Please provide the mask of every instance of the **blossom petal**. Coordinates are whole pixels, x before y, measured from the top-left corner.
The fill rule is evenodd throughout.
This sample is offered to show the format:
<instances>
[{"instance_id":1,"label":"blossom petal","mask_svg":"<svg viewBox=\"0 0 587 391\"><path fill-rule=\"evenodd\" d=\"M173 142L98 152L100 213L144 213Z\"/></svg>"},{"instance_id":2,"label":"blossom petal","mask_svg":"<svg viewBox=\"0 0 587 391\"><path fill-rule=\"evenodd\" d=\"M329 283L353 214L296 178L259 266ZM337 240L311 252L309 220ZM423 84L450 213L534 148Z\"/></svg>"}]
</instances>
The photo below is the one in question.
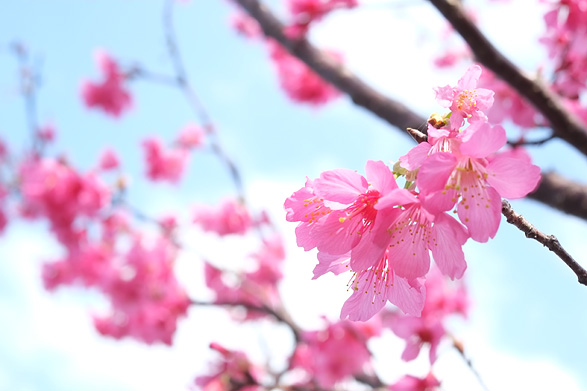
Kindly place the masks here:
<instances>
[{"instance_id":1,"label":"blossom petal","mask_svg":"<svg viewBox=\"0 0 587 391\"><path fill-rule=\"evenodd\" d=\"M436 216L433 228L434 238L434 244L431 248L434 259L441 272L452 279L461 278L467 266L462 248L469 236L464 226L444 212Z\"/></svg>"},{"instance_id":2,"label":"blossom petal","mask_svg":"<svg viewBox=\"0 0 587 391\"><path fill-rule=\"evenodd\" d=\"M351 250L358 242L361 238L355 232L361 227L363 222L360 217L351 218L347 218L347 214L343 211L333 211L315 223L311 232L312 237L316 240L318 250L331 254L336 255L344 254Z\"/></svg>"},{"instance_id":3,"label":"blossom petal","mask_svg":"<svg viewBox=\"0 0 587 391\"><path fill-rule=\"evenodd\" d=\"M362 273L356 276L356 283L353 287L353 293L345 302L341 310L340 318L344 320L347 318L352 321L367 321L383 308L387 301L387 292L384 290L388 289L385 285L373 287L374 283L370 277L365 278L366 273ZM386 293L382 294L381 289Z\"/></svg>"},{"instance_id":4,"label":"blossom petal","mask_svg":"<svg viewBox=\"0 0 587 391\"><path fill-rule=\"evenodd\" d=\"M467 70L463 76L458 81L457 85L459 89L466 89L470 90L475 89L480 76L482 72L482 68L478 65L471 65Z\"/></svg>"},{"instance_id":5,"label":"blossom petal","mask_svg":"<svg viewBox=\"0 0 587 391\"><path fill-rule=\"evenodd\" d=\"M398 188L395 178L392 172L388 166L381 161L373 161L369 160L366 165L366 176L368 180L374 189L378 190L382 194L387 194L393 190Z\"/></svg>"},{"instance_id":6,"label":"blossom petal","mask_svg":"<svg viewBox=\"0 0 587 391\"><path fill-rule=\"evenodd\" d=\"M462 143L460 147L461 154L477 158L483 158L497 151L507 142L506 133L502 126L498 125L492 127L489 123L484 123L478 127L471 125L463 132Z\"/></svg>"},{"instance_id":7,"label":"blossom petal","mask_svg":"<svg viewBox=\"0 0 587 391\"><path fill-rule=\"evenodd\" d=\"M340 255L333 255L323 252L318 252L317 256L319 263L315 267L313 271L314 275L312 279L315 279L327 273L327 272L331 272L336 275L349 270L349 266L350 258L348 254Z\"/></svg>"},{"instance_id":8,"label":"blossom petal","mask_svg":"<svg viewBox=\"0 0 587 391\"><path fill-rule=\"evenodd\" d=\"M361 194L365 192L368 188L368 184L366 179L355 171L348 169L337 169L323 172L320 177L314 181L315 194L327 200L345 204L350 204Z\"/></svg>"},{"instance_id":9,"label":"blossom petal","mask_svg":"<svg viewBox=\"0 0 587 391\"><path fill-rule=\"evenodd\" d=\"M457 164L457 158L452 154L443 152L439 152L428 157L419 170L417 178L417 184L420 189L421 193L427 194L436 191L443 189L446 185L450 176Z\"/></svg>"},{"instance_id":10,"label":"blossom petal","mask_svg":"<svg viewBox=\"0 0 587 391\"><path fill-rule=\"evenodd\" d=\"M380 198L378 202L375 206L376 209L381 210L395 207L400 205L403 206L409 205L420 202L412 193L405 189L400 189L398 188L387 195Z\"/></svg>"},{"instance_id":11,"label":"blossom petal","mask_svg":"<svg viewBox=\"0 0 587 391\"><path fill-rule=\"evenodd\" d=\"M423 142L409 150L406 155L401 156L399 159L401 163L401 167L411 171L418 169L422 164L427 157L429 152L432 147L432 145L427 142Z\"/></svg>"},{"instance_id":12,"label":"blossom petal","mask_svg":"<svg viewBox=\"0 0 587 391\"><path fill-rule=\"evenodd\" d=\"M503 198L519 198L524 197L531 192L537 187L541 177L540 168L524 159L515 158L508 156L504 156L498 155L488 164L487 169L488 174L487 181Z\"/></svg>"},{"instance_id":13,"label":"blossom petal","mask_svg":"<svg viewBox=\"0 0 587 391\"><path fill-rule=\"evenodd\" d=\"M485 242L494 237L500 224L501 212L501 198L495 189L491 187L474 187L463 191L463 197L457 208L459 218L468 229L472 239L479 242Z\"/></svg>"},{"instance_id":14,"label":"blossom petal","mask_svg":"<svg viewBox=\"0 0 587 391\"><path fill-rule=\"evenodd\" d=\"M395 275L392 288L388 289L388 300L395 305L407 315L419 317L424 307L426 292L425 286L418 280L414 280L411 284L405 279Z\"/></svg>"}]
</instances>

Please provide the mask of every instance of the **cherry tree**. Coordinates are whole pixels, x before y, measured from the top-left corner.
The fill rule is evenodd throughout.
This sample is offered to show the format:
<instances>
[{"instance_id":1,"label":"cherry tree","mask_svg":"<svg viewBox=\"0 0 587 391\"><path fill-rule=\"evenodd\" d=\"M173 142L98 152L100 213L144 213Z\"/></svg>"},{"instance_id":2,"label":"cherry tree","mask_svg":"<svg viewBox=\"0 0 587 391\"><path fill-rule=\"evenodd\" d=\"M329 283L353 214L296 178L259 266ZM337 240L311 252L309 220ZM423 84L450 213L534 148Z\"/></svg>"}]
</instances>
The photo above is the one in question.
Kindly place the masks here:
<instances>
[{"instance_id":1,"label":"cherry tree","mask_svg":"<svg viewBox=\"0 0 587 391\"><path fill-rule=\"evenodd\" d=\"M187 366L188 378L170 380L161 361L133 365L147 374L142 388L178 384L196 390L328 390L386 389L397 391L544 388L580 389L587 381L575 356L587 346L577 327L585 323L580 310L587 283L587 271L581 266L587 202L582 166L587 149L586 74L587 4L581 0L532 2L532 12L520 14L529 4L522 1L392 0L232 0L225 3L165 0L158 4L70 4L56 0L51 15L62 14L64 31L73 26L68 10L83 23L121 21L109 31L79 25L69 44L43 43L45 24L21 4L11 4L5 17L8 31L26 36L4 37L2 84L10 86L2 116L0 229L4 236L6 263L17 263L20 252L37 273L23 277L42 287L47 302L80 297L84 303L75 305L87 323L71 322L66 316L50 316L48 329L26 317L28 334L59 335L59 345L76 344L72 330L84 330L114 344L107 352L117 364L116 349L141 349L139 355L165 348L169 367ZM488 349L495 335L475 329L492 320L483 315L491 305L507 306L499 319L512 319L499 328L506 345L517 338L539 356L553 350L554 361L509 362ZM535 18L536 36L495 18L499 14L506 21ZM379 62L398 67L374 79L365 65ZM395 23L401 35L375 37L377 29ZM511 53L511 38L537 54ZM102 364L75 364L90 376ZM31 35L16 21L27 19L35 23ZM18 389L14 375L6 375L8 389ZM553 362L567 368L570 375L548 367ZM539 325L558 318L558 326ZM113 387L109 380L95 387Z\"/></svg>"}]
</instances>

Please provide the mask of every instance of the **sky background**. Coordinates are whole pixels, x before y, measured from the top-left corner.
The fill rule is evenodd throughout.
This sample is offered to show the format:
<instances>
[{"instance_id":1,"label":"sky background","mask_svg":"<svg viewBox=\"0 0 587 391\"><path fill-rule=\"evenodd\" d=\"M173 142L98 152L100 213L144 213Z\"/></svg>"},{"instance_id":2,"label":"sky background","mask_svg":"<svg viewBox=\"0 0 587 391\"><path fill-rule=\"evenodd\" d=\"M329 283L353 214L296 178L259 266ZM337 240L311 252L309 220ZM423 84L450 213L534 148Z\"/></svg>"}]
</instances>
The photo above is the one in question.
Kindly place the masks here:
<instances>
[{"instance_id":1,"label":"sky background","mask_svg":"<svg viewBox=\"0 0 587 391\"><path fill-rule=\"evenodd\" d=\"M22 151L29 142L23 103L18 93L18 64L9 49L10 42L21 41L42 64L42 87L38 95L40 123L54 123L59 138L47 152L51 155L65 154L78 168L92 169L104 147L112 147L121 154L124 171L131 180L130 201L151 215L176 212L188 222L194 203L214 203L235 193L224 167L210 153L195 154L180 186L154 185L144 180L140 141L151 134L171 142L181 127L196 120L180 92L167 86L144 81L132 82L133 110L118 120L85 108L78 93L82 80L99 78L92 52L102 47L125 65L140 64L163 75L172 71L165 47L162 23L163 1L113 0L92 1L68 0L0 0L0 133L14 151ZM321 313L335 320L346 297L346 277L326 276L311 282L316 255L295 247L294 224L286 224L282 205L286 197L325 170L342 167L363 171L366 160L395 161L413 145L411 140L343 97L322 108L292 104L280 89L265 45L238 37L228 23L233 8L228 1L196 0L176 5L175 20L180 46L192 84L217 126L223 146L241 170L251 205L269 210L289 245L282 293L296 321L307 327L319 327ZM106 307L98 293L66 287L50 295L43 290L39 265L62 254L41 223L32 224L14 220L0 240L0 390L22 391L151 390L184 390L214 356L206 346L214 339L232 348L246 348L256 360L269 360L278 367L292 340L287 330L267 322L246 326L233 325L224 312L194 307L180 324L173 347L144 345L133 341L115 341L100 337L92 327L90 314ZM491 391L528 389L577 391L587 389L587 305L587 291L557 257L504 222L495 239L484 245L469 241L464 247L469 266L466 275L474 306L469 320L453 324L475 366ZM449 72L432 69L430 58L451 42L441 38L446 25L426 1L367 1L356 11L335 13L318 25L311 39L321 47L341 51L349 68L380 90L409 105L424 116L439 110L432 87L456 82L467 65ZM542 64L546 52L536 42L543 29L543 9L531 0L515 0L508 4L467 1L480 7L479 23L492 40L519 65L530 72ZM526 200L512 201L513 207L546 233L554 234L578 261L585 264L587 223ZM585 159L558 141L543 148L530 150L536 164L584 182ZM425 360L408 365L397 361L404 344L387 334L369 346L378 354L377 369L385 380L426 370ZM446 391L481 389L456 354L445 345L435 367ZM203 295L200 258L187 250L179 259L177 273L192 295ZM190 229L183 237L197 253L227 260L236 257L212 237ZM236 249L247 249L248 243L238 243ZM267 2L279 9L279 1Z\"/></svg>"}]
</instances>

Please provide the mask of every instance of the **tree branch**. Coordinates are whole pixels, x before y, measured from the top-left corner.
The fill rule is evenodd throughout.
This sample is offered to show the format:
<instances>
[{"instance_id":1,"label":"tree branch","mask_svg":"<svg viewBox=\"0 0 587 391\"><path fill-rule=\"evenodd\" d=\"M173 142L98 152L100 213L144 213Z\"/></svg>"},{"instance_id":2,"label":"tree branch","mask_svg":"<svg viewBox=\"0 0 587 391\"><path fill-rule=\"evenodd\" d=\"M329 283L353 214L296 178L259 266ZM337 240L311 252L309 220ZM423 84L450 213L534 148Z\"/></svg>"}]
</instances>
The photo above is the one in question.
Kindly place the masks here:
<instances>
[{"instance_id":1,"label":"tree branch","mask_svg":"<svg viewBox=\"0 0 587 391\"><path fill-rule=\"evenodd\" d=\"M557 255L562 260L567 264L576 275L580 284L587 285L587 271L576 262L572 257L561 245L556 237L552 235L547 235L538 230L521 215L514 211L508 201L502 199L502 213L506 218L508 223L512 224L525 233L526 237L533 239L542 244Z\"/></svg>"},{"instance_id":2,"label":"tree branch","mask_svg":"<svg viewBox=\"0 0 587 391\"><path fill-rule=\"evenodd\" d=\"M527 76L499 51L495 48L466 14L460 2L453 0L429 0L442 14L467 43L478 61L496 74L530 102L540 111L549 122L555 136L564 140L585 155L587 155L587 129L578 117L567 110L557 95L546 86Z\"/></svg>"}]
</instances>

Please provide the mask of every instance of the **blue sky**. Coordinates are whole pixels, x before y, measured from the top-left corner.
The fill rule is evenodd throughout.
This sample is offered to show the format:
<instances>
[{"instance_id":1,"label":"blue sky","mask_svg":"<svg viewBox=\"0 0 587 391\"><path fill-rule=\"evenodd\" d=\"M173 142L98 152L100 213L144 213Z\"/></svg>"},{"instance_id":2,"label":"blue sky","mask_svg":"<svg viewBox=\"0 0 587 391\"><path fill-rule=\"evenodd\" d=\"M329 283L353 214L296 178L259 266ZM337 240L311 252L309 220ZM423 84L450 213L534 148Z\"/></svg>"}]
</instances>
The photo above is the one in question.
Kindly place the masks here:
<instances>
[{"instance_id":1,"label":"blue sky","mask_svg":"<svg viewBox=\"0 0 587 391\"><path fill-rule=\"evenodd\" d=\"M153 186L143 180L140 140L151 134L171 141L182 126L195 118L180 93L166 86L137 81L132 84L134 109L117 121L84 107L79 97L80 80L99 76L91 55L96 48L104 48L126 65L137 63L164 74L171 70L165 49L161 21L162 2L137 0L67 1L22 0L4 3L0 19L0 133L17 152L28 142L23 104L17 93L17 64L7 47L14 39L23 42L42 62L43 85L39 94L39 120L56 124L58 139L49 154L65 153L73 163L87 169L94 166L101 151L109 145L121 153L125 170L131 178L130 201L155 215L174 211L186 217L195 202L211 202L234 193L224 168L209 154L194 155L184 181L178 188L166 185ZM315 177L325 170L344 166L362 172L367 159L394 161L412 146L409 139L343 98L321 109L291 104L280 89L263 45L241 39L228 26L230 6L226 1L194 0L176 7L176 24L181 48L193 85L217 125L223 145L242 171L251 204L267 208L282 225L289 252L283 294L297 321L310 327L318 325L321 312L335 319L347 295L345 277L310 280L316 256L296 248L293 227L284 223L283 200L304 184L305 176ZM42 290L39 264L60 254L60 249L47 237L45 224L14 223L0 241L0 390L182 390L209 360L207 344L212 338L240 348L245 340L259 341L264 332L271 340L248 346L256 357L265 357L263 343L276 352L287 352L287 330L268 331L270 326L234 328L223 313L193 308L188 319L181 323L174 347L147 347L131 341L116 342L99 337L91 325L90 312L105 305L97 293L64 288L51 296ZM584 354L586 350L587 292L558 258L504 222L496 238L487 244L467 243L465 250L469 265L467 277L475 307L468 322L454 324L473 360L491 390L587 390ZM341 50L350 68L386 93L409 104L425 116L438 109L431 87L456 82L462 69L450 73L433 71L428 60L438 45L430 37L442 23L427 3L399 8L388 2L366 0L367 6L352 12L335 14L320 25L312 38L321 46ZM484 6L481 23L494 41L520 65L532 71L545 53L534 45L542 27L539 8L528 9L518 0L507 13L501 5ZM580 262L585 250L586 223L529 201L513 201L514 207L540 228L555 235ZM561 142L530 151L542 167L561 170L569 177L584 181L585 161ZM447 391L480 389L447 347L437 363ZM401 375L406 368L417 372L426 366L420 361L413 368L397 362L402 343L388 336L371 347L384 357L377 366L390 379ZM189 253L180 258L178 274L196 294L201 280L199 265ZM196 248L216 254L220 244L193 231L184 236ZM522 11L525 29L520 33L514 18Z\"/></svg>"}]
</instances>

